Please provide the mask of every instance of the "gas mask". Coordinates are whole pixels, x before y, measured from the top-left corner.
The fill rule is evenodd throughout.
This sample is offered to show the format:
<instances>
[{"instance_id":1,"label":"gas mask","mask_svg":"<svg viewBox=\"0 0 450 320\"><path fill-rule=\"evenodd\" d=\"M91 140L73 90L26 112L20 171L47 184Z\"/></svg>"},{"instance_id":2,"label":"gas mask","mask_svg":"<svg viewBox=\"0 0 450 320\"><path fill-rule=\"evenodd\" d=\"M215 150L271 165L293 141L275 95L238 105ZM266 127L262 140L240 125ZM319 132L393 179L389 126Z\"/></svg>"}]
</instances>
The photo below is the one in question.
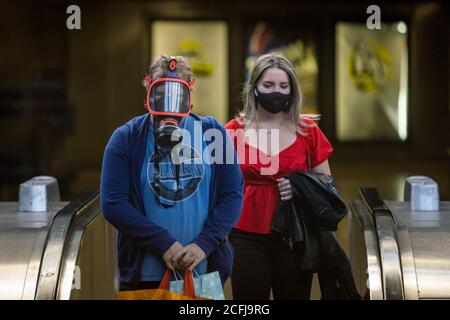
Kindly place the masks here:
<instances>
[{"instance_id":1,"label":"gas mask","mask_svg":"<svg viewBox=\"0 0 450 320\"><path fill-rule=\"evenodd\" d=\"M290 101L291 98L289 94L283 94L279 92L263 93L259 92L255 87L254 93L256 100L264 109L273 114L278 113L282 111L289 111Z\"/></svg>"},{"instance_id":2,"label":"gas mask","mask_svg":"<svg viewBox=\"0 0 450 320\"><path fill-rule=\"evenodd\" d=\"M191 101L191 88L194 81L188 82L177 77L176 72L177 62L175 58L171 57L166 78L158 78L150 83L149 76L144 79L149 84L149 88L147 92L146 102L145 106L149 113L154 116L155 134L155 141L158 146L164 148L172 148L182 141L182 136L178 130L180 122L183 117L188 116L192 108Z\"/></svg>"}]
</instances>

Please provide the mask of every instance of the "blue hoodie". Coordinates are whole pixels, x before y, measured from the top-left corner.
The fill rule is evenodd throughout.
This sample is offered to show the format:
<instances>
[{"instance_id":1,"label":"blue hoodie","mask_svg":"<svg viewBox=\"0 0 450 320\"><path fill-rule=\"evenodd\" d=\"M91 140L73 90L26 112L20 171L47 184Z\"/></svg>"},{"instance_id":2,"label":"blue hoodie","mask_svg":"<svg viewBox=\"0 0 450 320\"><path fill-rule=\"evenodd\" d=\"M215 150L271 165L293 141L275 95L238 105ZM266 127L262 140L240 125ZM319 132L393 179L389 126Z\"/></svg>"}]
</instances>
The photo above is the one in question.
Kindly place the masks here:
<instances>
[{"instance_id":1,"label":"blue hoodie","mask_svg":"<svg viewBox=\"0 0 450 320\"><path fill-rule=\"evenodd\" d=\"M139 282L141 269L145 251L149 249L162 256L172 245L176 240L166 230L151 222L147 217L145 213L140 181L140 175L145 155L147 134L150 123L148 114L136 117L114 131L105 149L103 160L100 187L100 198L102 211L106 219L119 231L118 240L118 260L121 283L134 283ZM217 163L211 165L210 199L209 213L202 232L194 241L205 253L208 258L208 272L219 271L223 283L231 273L234 251L226 236L238 220L242 209L243 191L243 179L233 145L225 129L213 117L201 117L191 113L190 116L202 122L204 132L210 128L220 130L224 138L223 153L224 159L221 164ZM226 152L233 152L233 163L225 163Z\"/></svg>"}]
</instances>

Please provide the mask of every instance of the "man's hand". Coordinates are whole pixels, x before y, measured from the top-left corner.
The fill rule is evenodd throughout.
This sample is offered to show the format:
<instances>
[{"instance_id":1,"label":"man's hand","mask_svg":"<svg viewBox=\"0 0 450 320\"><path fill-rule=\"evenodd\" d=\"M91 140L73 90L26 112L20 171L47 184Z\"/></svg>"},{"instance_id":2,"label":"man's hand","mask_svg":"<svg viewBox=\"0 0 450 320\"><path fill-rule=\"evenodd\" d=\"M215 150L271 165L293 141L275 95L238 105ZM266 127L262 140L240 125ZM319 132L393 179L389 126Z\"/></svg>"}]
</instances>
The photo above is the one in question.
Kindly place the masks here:
<instances>
[{"instance_id":1,"label":"man's hand","mask_svg":"<svg viewBox=\"0 0 450 320\"><path fill-rule=\"evenodd\" d=\"M173 266L180 270L185 270L187 267L191 270L195 268L202 260L206 258L205 252L195 243L191 243L178 251L173 257L171 262Z\"/></svg>"},{"instance_id":2,"label":"man's hand","mask_svg":"<svg viewBox=\"0 0 450 320\"><path fill-rule=\"evenodd\" d=\"M175 267L172 262L174 257L176 253L180 251L183 247L177 240L163 255L163 257L162 257L166 265L169 269L174 270L174 266Z\"/></svg>"}]
</instances>

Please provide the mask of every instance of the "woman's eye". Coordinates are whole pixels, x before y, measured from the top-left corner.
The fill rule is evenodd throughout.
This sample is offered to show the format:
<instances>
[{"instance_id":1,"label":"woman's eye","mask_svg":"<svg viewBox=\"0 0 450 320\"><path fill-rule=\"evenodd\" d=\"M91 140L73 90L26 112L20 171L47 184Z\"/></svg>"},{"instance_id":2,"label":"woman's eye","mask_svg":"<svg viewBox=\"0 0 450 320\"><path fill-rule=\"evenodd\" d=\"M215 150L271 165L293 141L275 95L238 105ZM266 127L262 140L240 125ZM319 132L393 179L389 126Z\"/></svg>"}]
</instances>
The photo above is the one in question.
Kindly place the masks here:
<instances>
[{"instance_id":1,"label":"woman's eye","mask_svg":"<svg viewBox=\"0 0 450 320\"><path fill-rule=\"evenodd\" d=\"M263 84L263 87L265 88L269 88L272 86L269 84Z\"/></svg>"}]
</instances>

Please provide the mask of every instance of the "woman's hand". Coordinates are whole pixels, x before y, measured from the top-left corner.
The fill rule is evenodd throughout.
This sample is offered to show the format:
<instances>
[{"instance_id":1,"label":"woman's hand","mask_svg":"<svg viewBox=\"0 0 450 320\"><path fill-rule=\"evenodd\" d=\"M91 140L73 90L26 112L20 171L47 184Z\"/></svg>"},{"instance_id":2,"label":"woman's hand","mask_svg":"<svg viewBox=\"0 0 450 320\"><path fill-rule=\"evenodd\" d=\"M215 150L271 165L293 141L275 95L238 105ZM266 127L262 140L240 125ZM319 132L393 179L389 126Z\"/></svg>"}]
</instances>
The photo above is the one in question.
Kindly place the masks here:
<instances>
[{"instance_id":1,"label":"woman's hand","mask_svg":"<svg viewBox=\"0 0 450 320\"><path fill-rule=\"evenodd\" d=\"M280 196L282 201L287 201L292 199L293 197L293 193L291 184L289 179L285 178L280 178L278 179L277 179Z\"/></svg>"}]
</instances>

